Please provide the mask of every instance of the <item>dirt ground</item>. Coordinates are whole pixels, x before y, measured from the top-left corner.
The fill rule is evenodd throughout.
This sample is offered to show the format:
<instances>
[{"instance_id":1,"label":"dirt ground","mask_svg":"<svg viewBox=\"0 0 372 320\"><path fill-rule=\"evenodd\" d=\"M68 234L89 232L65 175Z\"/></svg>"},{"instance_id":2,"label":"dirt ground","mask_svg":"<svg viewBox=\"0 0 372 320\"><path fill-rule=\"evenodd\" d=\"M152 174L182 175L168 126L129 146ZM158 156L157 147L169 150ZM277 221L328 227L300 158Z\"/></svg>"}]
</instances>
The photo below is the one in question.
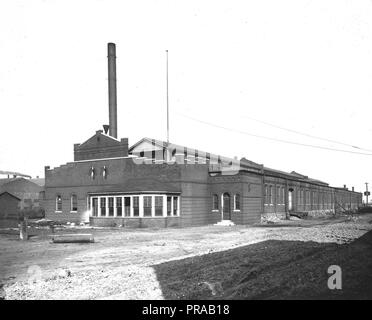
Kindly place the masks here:
<instances>
[{"instance_id":1,"label":"dirt ground","mask_svg":"<svg viewBox=\"0 0 372 320\"><path fill-rule=\"evenodd\" d=\"M372 268L372 213L352 217L348 216L307 220L297 220L283 221L273 224L249 226L208 226L188 228L150 229L130 229L64 228L56 233L94 233L95 242L87 244L53 244L48 229L30 231L34 234L28 241L21 241L10 231L0 230L0 282L3 286L3 296L7 299L278 299L297 298L301 299L322 298L326 299L341 298L372 298L372 278L369 274ZM340 265L343 273L343 289L335 291L327 288L327 268L331 265Z\"/></svg>"}]
</instances>

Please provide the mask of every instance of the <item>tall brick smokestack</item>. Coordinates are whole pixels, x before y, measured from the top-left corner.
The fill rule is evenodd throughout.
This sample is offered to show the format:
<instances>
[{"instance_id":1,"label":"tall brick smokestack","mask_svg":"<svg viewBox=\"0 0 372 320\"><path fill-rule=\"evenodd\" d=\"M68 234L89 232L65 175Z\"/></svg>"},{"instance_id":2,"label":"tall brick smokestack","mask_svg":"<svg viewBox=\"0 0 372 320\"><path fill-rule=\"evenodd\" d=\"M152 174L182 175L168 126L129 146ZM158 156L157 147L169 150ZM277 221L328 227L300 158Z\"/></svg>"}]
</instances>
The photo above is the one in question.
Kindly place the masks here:
<instances>
[{"instance_id":1,"label":"tall brick smokestack","mask_svg":"<svg viewBox=\"0 0 372 320\"><path fill-rule=\"evenodd\" d=\"M116 47L114 43L108 43L108 79L109 101L109 135L117 139L117 96L116 73Z\"/></svg>"}]
</instances>

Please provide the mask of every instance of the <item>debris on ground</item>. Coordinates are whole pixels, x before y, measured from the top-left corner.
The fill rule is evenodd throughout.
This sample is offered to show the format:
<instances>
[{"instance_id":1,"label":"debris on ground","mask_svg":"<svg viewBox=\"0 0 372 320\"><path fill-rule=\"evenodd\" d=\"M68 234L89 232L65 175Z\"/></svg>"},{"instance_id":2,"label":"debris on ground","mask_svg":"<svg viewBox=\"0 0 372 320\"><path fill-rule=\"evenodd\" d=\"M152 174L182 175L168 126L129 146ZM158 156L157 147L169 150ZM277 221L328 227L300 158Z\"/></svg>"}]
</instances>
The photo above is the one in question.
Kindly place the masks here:
<instances>
[{"instance_id":1,"label":"debris on ground","mask_svg":"<svg viewBox=\"0 0 372 320\"><path fill-rule=\"evenodd\" d=\"M308 295L323 294L324 279L327 275L326 266L340 263L346 269L350 290L357 292L360 280L372 283L366 271L372 269L369 253L372 249L363 238L372 228L371 220L372 214L363 214L352 220L345 217L292 220L283 220L279 223L257 226L236 225L228 228L211 226L185 228L147 229L91 228L89 232L98 240L94 245L67 244L55 245L49 241L51 235L43 237L36 236L25 242L19 241L17 234L0 234L0 283L4 284L7 299L172 299L228 299L232 297L251 298L283 298L298 295L304 298ZM34 283L29 281L31 275L27 273L27 266L37 266L41 272L41 280ZM87 227L60 227L55 229L56 235L66 233L77 234ZM360 287L368 294L368 287Z\"/></svg>"}]
</instances>

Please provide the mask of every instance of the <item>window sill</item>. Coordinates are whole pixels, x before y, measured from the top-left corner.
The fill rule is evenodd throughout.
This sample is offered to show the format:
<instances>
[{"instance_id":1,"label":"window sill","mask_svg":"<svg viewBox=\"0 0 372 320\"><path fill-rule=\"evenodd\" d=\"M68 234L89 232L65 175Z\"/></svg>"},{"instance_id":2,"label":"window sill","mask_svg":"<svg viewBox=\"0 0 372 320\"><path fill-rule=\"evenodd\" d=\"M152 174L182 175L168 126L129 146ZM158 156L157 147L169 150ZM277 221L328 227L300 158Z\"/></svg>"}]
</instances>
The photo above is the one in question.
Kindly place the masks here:
<instances>
[{"instance_id":1,"label":"window sill","mask_svg":"<svg viewBox=\"0 0 372 320\"><path fill-rule=\"evenodd\" d=\"M241 211L242 210L234 209L233 212L235 212L240 213Z\"/></svg>"},{"instance_id":2,"label":"window sill","mask_svg":"<svg viewBox=\"0 0 372 320\"><path fill-rule=\"evenodd\" d=\"M211 212L219 212L219 210L211 210Z\"/></svg>"},{"instance_id":3,"label":"window sill","mask_svg":"<svg viewBox=\"0 0 372 320\"><path fill-rule=\"evenodd\" d=\"M70 211L70 213L77 213L79 211Z\"/></svg>"},{"instance_id":4,"label":"window sill","mask_svg":"<svg viewBox=\"0 0 372 320\"><path fill-rule=\"evenodd\" d=\"M140 216L134 217L127 217L130 218L146 218L144 219L153 218L157 218L155 219L162 218L166 218L179 217L179 215L175 215L171 216L148 216L138 217Z\"/></svg>"},{"instance_id":5,"label":"window sill","mask_svg":"<svg viewBox=\"0 0 372 320\"><path fill-rule=\"evenodd\" d=\"M128 218L132 219L139 218L146 219L157 218L155 219L165 218L180 217L180 215L175 215L173 216L140 216L93 216L91 217L100 218L112 218L110 219L115 218Z\"/></svg>"},{"instance_id":6,"label":"window sill","mask_svg":"<svg viewBox=\"0 0 372 320\"><path fill-rule=\"evenodd\" d=\"M62 213L64 211L60 211L56 210L55 213Z\"/></svg>"}]
</instances>

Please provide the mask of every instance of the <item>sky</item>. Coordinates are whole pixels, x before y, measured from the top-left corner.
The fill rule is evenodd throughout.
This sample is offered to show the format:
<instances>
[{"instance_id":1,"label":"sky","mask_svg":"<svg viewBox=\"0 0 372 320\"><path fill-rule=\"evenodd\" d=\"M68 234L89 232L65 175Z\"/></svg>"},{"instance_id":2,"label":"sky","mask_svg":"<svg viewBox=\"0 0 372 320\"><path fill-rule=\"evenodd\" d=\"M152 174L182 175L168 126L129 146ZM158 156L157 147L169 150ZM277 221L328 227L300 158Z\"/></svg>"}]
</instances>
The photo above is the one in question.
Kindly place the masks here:
<instances>
[{"instance_id":1,"label":"sky","mask_svg":"<svg viewBox=\"0 0 372 320\"><path fill-rule=\"evenodd\" d=\"M289 172L293 170L339 187L345 185L364 191L366 182L372 183L372 0L216 1L97 1L1 0L0 7L0 170L15 171L35 176L44 177L44 166L55 167L73 160L73 143L82 143L108 122L107 42L115 42L117 47L118 137L128 137L130 146L144 137L166 140L166 60L165 49L169 51L170 142L230 157L243 157L271 168Z\"/></svg>"}]
</instances>

